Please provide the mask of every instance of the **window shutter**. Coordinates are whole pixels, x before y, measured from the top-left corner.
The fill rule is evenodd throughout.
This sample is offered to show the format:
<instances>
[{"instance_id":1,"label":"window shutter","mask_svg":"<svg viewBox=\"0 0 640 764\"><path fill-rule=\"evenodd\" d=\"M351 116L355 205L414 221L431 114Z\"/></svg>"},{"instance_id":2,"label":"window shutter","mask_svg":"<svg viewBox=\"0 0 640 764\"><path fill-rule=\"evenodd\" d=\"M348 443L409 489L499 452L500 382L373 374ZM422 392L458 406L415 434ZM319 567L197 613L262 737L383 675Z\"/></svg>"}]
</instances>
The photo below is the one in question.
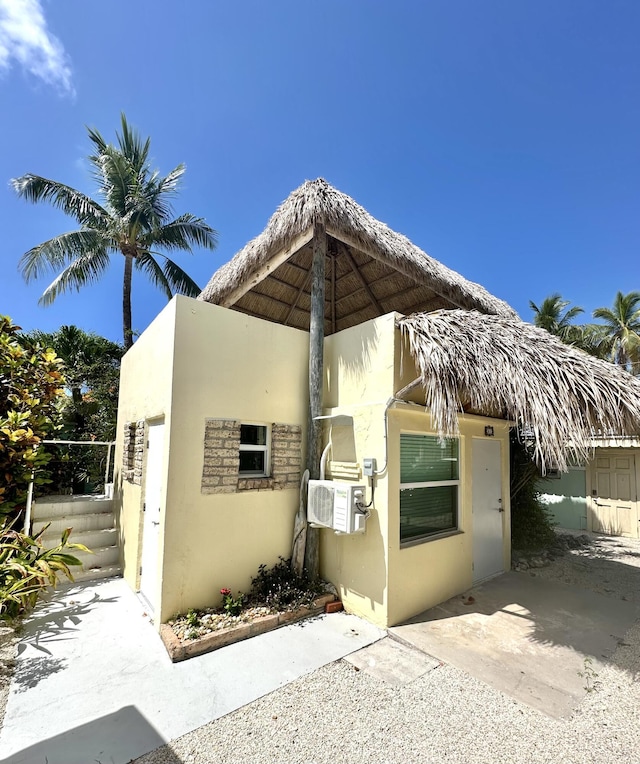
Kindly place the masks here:
<instances>
[{"instance_id":1,"label":"window shutter","mask_svg":"<svg viewBox=\"0 0 640 764\"><path fill-rule=\"evenodd\" d=\"M400 483L431 482L453 480L458 480L459 474L458 443L457 439L447 439L441 442L437 437L428 435L401 434L401 474Z\"/></svg>"}]
</instances>

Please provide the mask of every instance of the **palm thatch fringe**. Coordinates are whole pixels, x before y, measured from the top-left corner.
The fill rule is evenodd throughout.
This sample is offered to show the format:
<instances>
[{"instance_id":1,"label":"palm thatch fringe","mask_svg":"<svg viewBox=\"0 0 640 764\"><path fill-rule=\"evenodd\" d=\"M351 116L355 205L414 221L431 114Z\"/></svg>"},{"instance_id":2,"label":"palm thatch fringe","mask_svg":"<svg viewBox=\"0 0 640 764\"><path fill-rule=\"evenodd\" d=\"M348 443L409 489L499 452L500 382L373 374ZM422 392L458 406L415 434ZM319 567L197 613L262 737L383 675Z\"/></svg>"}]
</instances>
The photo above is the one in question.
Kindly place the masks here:
<instances>
[{"instance_id":1,"label":"palm thatch fringe","mask_svg":"<svg viewBox=\"0 0 640 764\"><path fill-rule=\"evenodd\" d=\"M319 224L325 227L329 235L403 273L419 284L428 286L458 307L509 317L516 317L514 310L505 302L492 295L482 286L467 280L428 255L406 238L373 217L350 197L334 188L323 178L307 181L297 189L283 202L270 219L264 232L251 241L215 273L198 299L224 305L225 299L243 284L247 283L279 253L290 249L299 238Z\"/></svg>"},{"instance_id":2,"label":"palm thatch fringe","mask_svg":"<svg viewBox=\"0 0 640 764\"><path fill-rule=\"evenodd\" d=\"M551 465L566 471L570 452L589 459L594 436L615 434L621 436L640 433L640 381L616 365L596 359L529 324L503 317L484 315L474 311L444 310L402 317L397 323L406 335L424 385L426 406L431 410L434 427L443 437L458 433L458 415L462 410L514 421L535 438L535 457L543 469Z\"/></svg>"}]
</instances>

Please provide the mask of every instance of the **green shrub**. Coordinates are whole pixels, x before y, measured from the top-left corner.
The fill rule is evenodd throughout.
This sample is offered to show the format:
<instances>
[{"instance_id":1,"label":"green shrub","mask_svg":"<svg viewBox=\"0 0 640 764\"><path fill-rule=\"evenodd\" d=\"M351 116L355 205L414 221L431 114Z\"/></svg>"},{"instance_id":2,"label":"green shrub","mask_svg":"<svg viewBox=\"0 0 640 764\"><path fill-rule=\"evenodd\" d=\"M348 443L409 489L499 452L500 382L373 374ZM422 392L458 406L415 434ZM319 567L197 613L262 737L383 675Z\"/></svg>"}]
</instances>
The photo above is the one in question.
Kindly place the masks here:
<instances>
[{"instance_id":1,"label":"green shrub","mask_svg":"<svg viewBox=\"0 0 640 764\"><path fill-rule=\"evenodd\" d=\"M556 539L552 522L546 506L540 501L538 486L540 479L538 469L525 443L518 439L517 434L513 434L511 438L510 458L511 478L511 518L512 548L519 550L535 550L547 547Z\"/></svg>"},{"instance_id":2,"label":"green shrub","mask_svg":"<svg viewBox=\"0 0 640 764\"><path fill-rule=\"evenodd\" d=\"M248 598L249 605L266 606L275 611L295 609L303 605L310 605L316 596L322 592L322 588L320 584L305 577L299 578L291 568L291 562L280 557L278 563L268 570L265 564L260 566L256 577L252 579L252 583Z\"/></svg>"},{"instance_id":3,"label":"green shrub","mask_svg":"<svg viewBox=\"0 0 640 764\"><path fill-rule=\"evenodd\" d=\"M13 325L8 317L0 315L0 516L17 518L24 509L31 476L35 469L35 486L42 485L49 481L45 469L50 457L42 448L37 448L42 439L54 432L60 421L60 404L64 391L64 378L60 370L61 362L53 350L36 345L29 348L22 347L17 337L20 327Z\"/></svg>"},{"instance_id":4,"label":"green shrub","mask_svg":"<svg viewBox=\"0 0 640 764\"><path fill-rule=\"evenodd\" d=\"M38 599L48 586L56 586L59 574L64 574L69 580L74 581L69 567L82 565L80 560L66 552L73 549L88 551L86 547L80 544L69 544L68 540L71 529L65 530L58 545L50 549L44 549L41 538L48 525L43 528L34 538L12 529L11 525L6 525L0 532L0 620L12 620L21 616L34 607Z\"/></svg>"}]
</instances>

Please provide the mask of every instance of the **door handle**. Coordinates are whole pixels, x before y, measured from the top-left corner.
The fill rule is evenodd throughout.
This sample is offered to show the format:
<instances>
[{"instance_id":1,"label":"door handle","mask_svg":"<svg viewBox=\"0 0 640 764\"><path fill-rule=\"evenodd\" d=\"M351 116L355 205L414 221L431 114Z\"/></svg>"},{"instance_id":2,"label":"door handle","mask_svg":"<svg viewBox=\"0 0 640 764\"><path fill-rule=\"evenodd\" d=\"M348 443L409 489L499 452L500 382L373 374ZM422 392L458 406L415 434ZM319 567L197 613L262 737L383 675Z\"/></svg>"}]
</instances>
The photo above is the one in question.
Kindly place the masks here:
<instances>
[{"instance_id":1,"label":"door handle","mask_svg":"<svg viewBox=\"0 0 640 764\"><path fill-rule=\"evenodd\" d=\"M156 526L158 526L160 524L159 521L152 521L152 524Z\"/></svg>"}]
</instances>

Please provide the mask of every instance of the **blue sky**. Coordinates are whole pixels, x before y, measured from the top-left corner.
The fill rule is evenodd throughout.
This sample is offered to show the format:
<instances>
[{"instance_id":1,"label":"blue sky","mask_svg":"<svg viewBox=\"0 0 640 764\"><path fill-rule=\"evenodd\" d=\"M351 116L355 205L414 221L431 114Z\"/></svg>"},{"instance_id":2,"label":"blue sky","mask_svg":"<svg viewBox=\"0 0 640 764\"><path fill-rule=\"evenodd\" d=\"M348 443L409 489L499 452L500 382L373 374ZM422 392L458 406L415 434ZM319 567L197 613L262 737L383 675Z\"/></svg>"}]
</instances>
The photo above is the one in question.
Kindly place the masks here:
<instances>
[{"instance_id":1,"label":"blue sky","mask_svg":"<svg viewBox=\"0 0 640 764\"><path fill-rule=\"evenodd\" d=\"M2 293L1 310L25 328L52 329L69 322L121 341L121 263L118 258L101 284L59 298L51 308L38 307L37 299L51 279L25 286L17 270L18 259L31 246L75 226L59 212L16 199L8 180L30 171L93 192L83 157L90 151L85 126L94 126L112 140L122 110L143 135L151 135L154 164L164 174L180 162L187 163L185 182L174 208L203 216L219 233L219 249L175 258L202 287L216 269L262 229L278 204L305 179L322 176L428 253L510 303L528 321L532 315L527 305L555 291L588 310L611 303L617 290L639 289L640 214L640 4L635 0L455 0L404 1L328 0L320 4L295 0L175 3L161 0L60 1L0 0L0 100L2 104L0 170ZM167 301L137 273L133 287L133 328L142 331Z\"/></svg>"}]
</instances>

